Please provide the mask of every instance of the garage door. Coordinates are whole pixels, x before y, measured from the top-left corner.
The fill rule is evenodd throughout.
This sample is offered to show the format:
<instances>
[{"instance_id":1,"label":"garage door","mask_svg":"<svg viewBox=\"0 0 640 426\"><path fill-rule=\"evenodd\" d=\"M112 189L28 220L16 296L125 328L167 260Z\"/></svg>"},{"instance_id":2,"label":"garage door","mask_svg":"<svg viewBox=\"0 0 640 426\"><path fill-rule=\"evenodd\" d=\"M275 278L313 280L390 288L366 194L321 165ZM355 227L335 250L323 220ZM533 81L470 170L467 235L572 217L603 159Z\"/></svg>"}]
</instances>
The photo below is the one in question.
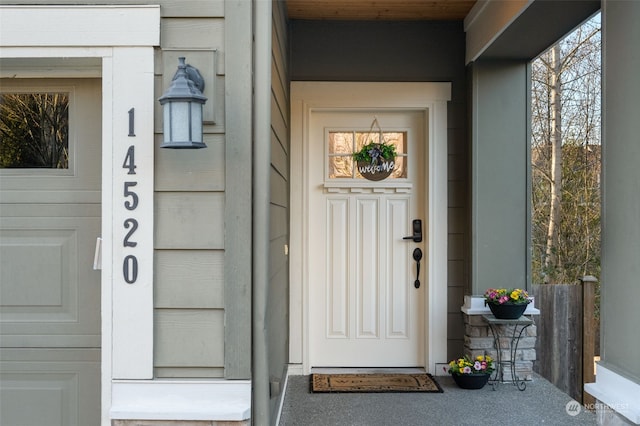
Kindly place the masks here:
<instances>
[{"instance_id":1,"label":"garage door","mask_svg":"<svg viewBox=\"0 0 640 426\"><path fill-rule=\"evenodd\" d=\"M101 194L101 83L99 79L2 79L0 83L0 388L0 425L99 425L100 418L100 272L93 269L95 242L100 233Z\"/></svg>"}]
</instances>

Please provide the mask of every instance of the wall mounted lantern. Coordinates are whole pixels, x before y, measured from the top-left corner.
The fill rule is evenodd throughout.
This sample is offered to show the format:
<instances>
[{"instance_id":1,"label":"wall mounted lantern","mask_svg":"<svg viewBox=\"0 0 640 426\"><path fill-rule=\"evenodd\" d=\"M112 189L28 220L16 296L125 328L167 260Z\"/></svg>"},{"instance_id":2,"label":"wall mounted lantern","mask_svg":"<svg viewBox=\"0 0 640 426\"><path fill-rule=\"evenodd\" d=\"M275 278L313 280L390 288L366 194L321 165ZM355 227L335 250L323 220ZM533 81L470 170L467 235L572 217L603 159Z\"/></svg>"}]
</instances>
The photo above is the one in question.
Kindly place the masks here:
<instances>
[{"instance_id":1,"label":"wall mounted lantern","mask_svg":"<svg viewBox=\"0 0 640 426\"><path fill-rule=\"evenodd\" d=\"M204 87L204 80L197 69L185 63L185 57L180 57L177 71L169 87L158 100L163 107L163 126L164 140L160 148L195 149L207 147L203 141L203 106L208 99L202 94Z\"/></svg>"}]
</instances>

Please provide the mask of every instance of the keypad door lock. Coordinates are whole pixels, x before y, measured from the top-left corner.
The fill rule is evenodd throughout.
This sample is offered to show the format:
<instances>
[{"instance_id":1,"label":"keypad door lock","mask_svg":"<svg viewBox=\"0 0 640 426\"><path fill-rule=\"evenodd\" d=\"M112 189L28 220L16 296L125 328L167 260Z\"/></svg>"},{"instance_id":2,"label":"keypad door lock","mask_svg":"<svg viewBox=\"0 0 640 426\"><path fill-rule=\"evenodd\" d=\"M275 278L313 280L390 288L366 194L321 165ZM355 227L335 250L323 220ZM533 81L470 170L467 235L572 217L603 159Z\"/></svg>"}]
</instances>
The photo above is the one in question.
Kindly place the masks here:
<instances>
[{"instance_id":1,"label":"keypad door lock","mask_svg":"<svg viewBox=\"0 0 640 426\"><path fill-rule=\"evenodd\" d=\"M422 236L422 222L420 219L416 219L412 221L413 234L411 236L407 236L402 239L407 240L412 240L412 241L417 243L422 242L423 237Z\"/></svg>"}]
</instances>

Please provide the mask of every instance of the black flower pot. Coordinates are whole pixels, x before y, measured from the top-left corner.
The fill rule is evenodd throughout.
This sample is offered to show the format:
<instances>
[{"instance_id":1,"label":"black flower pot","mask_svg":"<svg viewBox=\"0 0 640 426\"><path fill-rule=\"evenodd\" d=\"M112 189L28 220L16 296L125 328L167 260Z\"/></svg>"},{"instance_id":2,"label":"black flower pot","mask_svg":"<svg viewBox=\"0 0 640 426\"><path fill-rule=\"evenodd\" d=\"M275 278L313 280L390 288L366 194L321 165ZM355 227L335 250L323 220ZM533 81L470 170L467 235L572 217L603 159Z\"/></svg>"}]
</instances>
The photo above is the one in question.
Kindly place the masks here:
<instances>
[{"instance_id":1,"label":"black flower pot","mask_svg":"<svg viewBox=\"0 0 640 426\"><path fill-rule=\"evenodd\" d=\"M503 304L492 303L488 303L489 307L495 318L500 319L519 319L523 314L527 307L528 303L520 304L511 304L507 303Z\"/></svg>"},{"instance_id":2,"label":"black flower pot","mask_svg":"<svg viewBox=\"0 0 640 426\"><path fill-rule=\"evenodd\" d=\"M490 378L490 374L483 373L479 374L453 374L452 376L457 385L461 388L466 389L480 389L484 387Z\"/></svg>"}]
</instances>

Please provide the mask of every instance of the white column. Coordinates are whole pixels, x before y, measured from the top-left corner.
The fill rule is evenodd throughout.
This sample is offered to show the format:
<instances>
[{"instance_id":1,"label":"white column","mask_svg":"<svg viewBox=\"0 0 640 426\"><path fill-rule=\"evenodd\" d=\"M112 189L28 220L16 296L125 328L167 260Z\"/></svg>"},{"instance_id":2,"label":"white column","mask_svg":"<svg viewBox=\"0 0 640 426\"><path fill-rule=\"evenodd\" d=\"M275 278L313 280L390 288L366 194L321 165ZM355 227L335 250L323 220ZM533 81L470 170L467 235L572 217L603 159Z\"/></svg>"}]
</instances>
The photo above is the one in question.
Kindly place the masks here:
<instances>
[{"instance_id":1,"label":"white column","mask_svg":"<svg viewBox=\"0 0 640 426\"><path fill-rule=\"evenodd\" d=\"M153 114L155 102L153 80L154 69L153 48L143 47L114 47L111 61L111 82L105 82L105 93L111 89L111 111L105 111L110 118L103 121L103 129L111 135L112 143L105 146L104 158L111 157L109 169L102 171L113 187L102 197L109 198L112 210L111 234L112 338L112 379L153 379L153 211L154 145Z\"/></svg>"}]
</instances>

